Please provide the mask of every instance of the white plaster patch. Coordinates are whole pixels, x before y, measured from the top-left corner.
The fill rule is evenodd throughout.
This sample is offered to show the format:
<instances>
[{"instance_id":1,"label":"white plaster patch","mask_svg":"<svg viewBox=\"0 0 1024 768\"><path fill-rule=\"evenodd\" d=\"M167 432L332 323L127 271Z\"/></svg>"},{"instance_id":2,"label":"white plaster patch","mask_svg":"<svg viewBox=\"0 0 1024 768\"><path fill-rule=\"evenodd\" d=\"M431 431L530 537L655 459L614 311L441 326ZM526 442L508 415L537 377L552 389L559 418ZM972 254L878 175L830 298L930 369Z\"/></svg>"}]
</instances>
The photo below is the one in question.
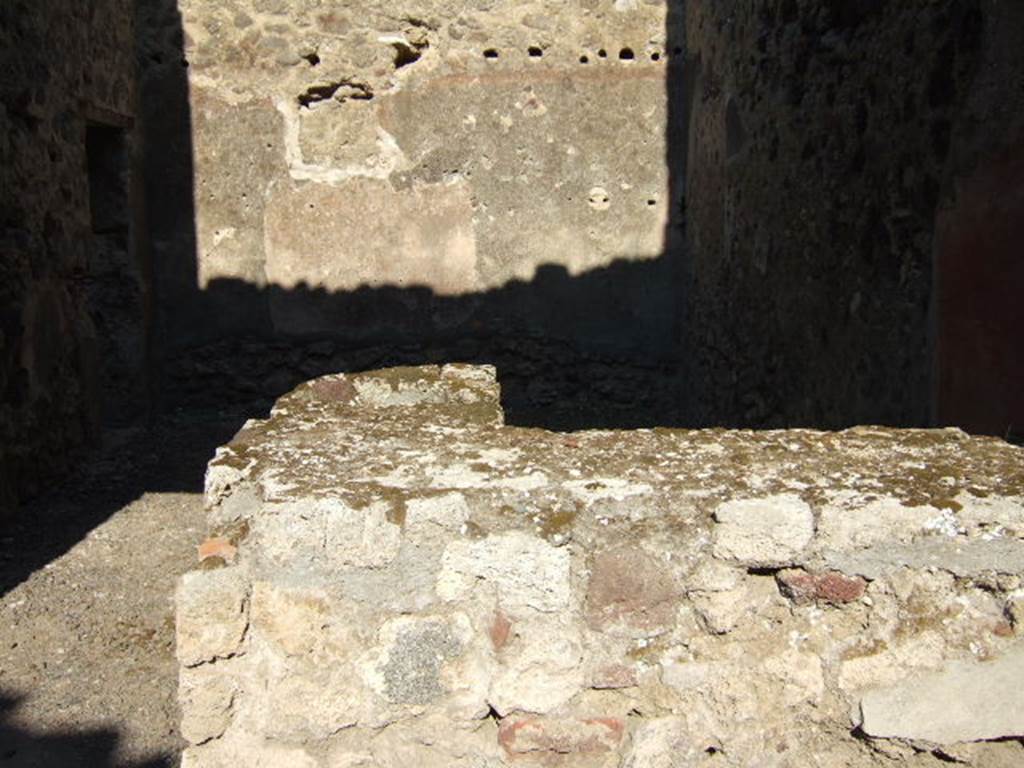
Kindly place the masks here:
<instances>
[{"instance_id":1,"label":"white plaster patch","mask_svg":"<svg viewBox=\"0 0 1024 768\"><path fill-rule=\"evenodd\" d=\"M967 528L969 532L987 534L991 537L1001 535L997 532L1008 528L1017 531L1020 536L1024 537L1024 497L1003 497L997 496L979 497L962 490L954 499L962 507L957 516L961 525Z\"/></svg>"},{"instance_id":2,"label":"white plaster patch","mask_svg":"<svg viewBox=\"0 0 1024 768\"><path fill-rule=\"evenodd\" d=\"M491 475L471 469L467 464L456 463L442 467L433 467L428 469L428 473L432 478L429 484L431 488L442 488L463 489L481 487L489 481Z\"/></svg>"},{"instance_id":3,"label":"white plaster patch","mask_svg":"<svg viewBox=\"0 0 1024 768\"><path fill-rule=\"evenodd\" d=\"M488 448L482 448L477 453L478 459L482 462L494 465L507 465L517 460L522 452L518 449Z\"/></svg>"},{"instance_id":4,"label":"white plaster patch","mask_svg":"<svg viewBox=\"0 0 1024 768\"><path fill-rule=\"evenodd\" d=\"M316 182L338 185L356 177L386 179L394 172L408 167L409 162L394 137L381 127L376 128L378 154L367 158L361 163L335 167L307 163L303 155L300 138L301 126L300 108L290 99L280 99L274 103L283 118L284 127L283 135L285 158L290 176L295 180Z\"/></svg>"},{"instance_id":5,"label":"white plaster patch","mask_svg":"<svg viewBox=\"0 0 1024 768\"><path fill-rule=\"evenodd\" d=\"M488 484L492 487L520 491L527 491L534 490L545 487L549 484L549 478L542 472L536 471L526 475L495 480Z\"/></svg>"}]
</instances>

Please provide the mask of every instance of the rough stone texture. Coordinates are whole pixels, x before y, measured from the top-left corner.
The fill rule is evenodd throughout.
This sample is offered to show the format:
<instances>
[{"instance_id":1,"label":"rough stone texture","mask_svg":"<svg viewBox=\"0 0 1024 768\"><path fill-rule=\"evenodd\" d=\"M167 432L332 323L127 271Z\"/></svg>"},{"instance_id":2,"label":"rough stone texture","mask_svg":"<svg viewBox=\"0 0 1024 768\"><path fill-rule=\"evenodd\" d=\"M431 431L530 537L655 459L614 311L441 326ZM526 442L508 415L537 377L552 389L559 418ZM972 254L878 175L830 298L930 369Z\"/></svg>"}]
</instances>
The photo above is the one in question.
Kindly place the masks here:
<instances>
[{"instance_id":1,"label":"rough stone texture","mask_svg":"<svg viewBox=\"0 0 1024 768\"><path fill-rule=\"evenodd\" d=\"M793 561L810 541L814 533L814 521L811 508L797 496L786 495L759 499L729 501L721 505L715 512L716 523L714 552L716 557L733 559L752 567L785 565Z\"/></svg>"},{"instance_id":2,"label":"rough stone texture","mask_svg":"<svg viewBox=\"0 0 1024 768\"><path fill-rule=\"evenodd\" d=\"M1023 11L1010 0L944 0L919 7L904 2L584 0L466 2L363 0L341 9L308 0L208 2L149 0L145 14L144 115L152 152L147 161L163 352L168 356L169 400L276 397L312 375L396 364L461 360L494 363L529 392L505 391L556 425L552 412L586 386L601 403L589 423L839 427L863 422L921 426L940 421L998 434L1016 433L1021 377L1014 330L1022 323L1014 299L1020 196L1015 185L1024 129L1024 97L1005 85L1024 78ZM384 345L388 354L364 366L356 345ZM613 419L637 379L646 399ZM554 361L575 374L537 376Z\"/></svg>"},{"instance_id":3,"label":"rough stone texture","mask_svg":"<svg viewBox=\"0 0 1024 768\"><path fill-rule=\"evenodd\" d=\"M193 365L205 343L246 334L258 341L318 338L353 343L431 340L452 350L454 338L523 340L538 335L604 361L656 366L676 356L674 322L680 297L674 265L662 255L670 216L666 81L673 56L667 7L661 2L493 2L453 4L439 0L367 0L341 8L306 0L209 2L180 0L180 17L170 9L146 16L148 35L162 42L179 30L177 57L189 63L177 78L145 60L145 98L154 104L146 125L161 136L160 119L191 125L191 152L171 166L163 149L147 158L149 173L190 183L196 192L178 205L195 218L191 242L172 213L160 211L154 226L159 232L160 338L164 351Z\"/></svg>"},{"instance_id":4,"label":"rough stone texture","mask_svg":"<svg viewBox=\"0 0 1024 768\"><path fill-rule=\"evenodd\" d=\"M14 0L3 7L2 162L0 391L2 503L38 488L98 423L137 418L152 389L171 401L274 398L314 374L400 363L469 360L497 363L507 375L509 413L520 423L815 425L952 423L1003 435L1018 430L1021 374L1016 347L1021 155L1024 99L1013 87L1024 71L1022 7L1007 0L942 0L920 8L893 0L847 4L809 0L772 4L647 0L482 1L366 0L340 8L315 0L139 0L107 0L82 7ZM113 196L87 178L137 178Z\"/></svg>"},{"instance_id":5,"label":"rough stone texture","mask_svg":"<svg viewBox=\"0 0 1024 768\"><path fill-rule=\"evenodd\" d=\"M1009 0L943 0L921 4L891 0L836 2L797 0L776 3L685 1L688 98L692 105L686 182L688 258L686 345L692 360L686 389L699 424L841 427L859 423L928 425L936 389L941 422L1000 435L1019 430L1021 375L1015 329L1021 326L1020 304L1005 293L1020 283L1020 162L1024 121L1024 94L1010 85L1024 78L1024 54L1019 43L1024 25L1024 8ZM936 346L941 348L941 369L935 382Z\"/></svg>"},{"instance_id":6,"label":"rough stone texture","mask_svg":"<svg viewBox=\"0 0 1024 768\"><path fill-rule=\"evenodd\" d=\"M267 420L249 422L208 466L206 492L211 536L242 530L235 564L186 575L179 593L179 627L198 627L209 641L180 643L186 766L256 765L347 766L475 766L530 765L652 768L761 765L938 766L952 758L977 767L1021 761L1019 671L1024 535L1024 451L996 439L967 437L963 432L860 428L838 433L650 430L559 433L503 426L492 369L447 365L328 376L305 384L279 401ZM369 521L385 558L352 558L352 541L363 541L358 515ZM819 524L835 509L844 509L871 535ZM970 565L929 558L935 547L970 552ZM945 706L962 689L965 703L985 696L984 708ZM874 571L856 564L868 557L894 564ZM241 596L250 595L244 634L240 634ZM327 536L340 519L346 540Z\"/></svg>"},{"instance_id":7,"label":"rough stone texture","mask_svg":"<svg viewBox=\"0 0 1024 768\"><path fill-rule=\"evenodd\" d=\"M129 197L128 175L133 143L131 127L135 112L133 3L128 0L103 0L87 3L5 1L0 9L0 376L0 516L20 498L37 493L46 481L67 469L78 448L97 435L99 421L122 421L138 413L145 388L142 367L145 330L144 293L133 238L136 207Z\"/></svg>"},{"instance_id":8,"label":"rough stone texture","mask_svg":"<svg viewBox=\"0 0 1024 768\"><path fill-rule=\"evenodd\" d=\"M232 656L239 648L248 625L248 603L247 586L236 571L219 571L204 578L201 573L192 573L183 577L176 595L177 615L177 655L183 665L192 666Z\"/></svg>"}]
</instances>

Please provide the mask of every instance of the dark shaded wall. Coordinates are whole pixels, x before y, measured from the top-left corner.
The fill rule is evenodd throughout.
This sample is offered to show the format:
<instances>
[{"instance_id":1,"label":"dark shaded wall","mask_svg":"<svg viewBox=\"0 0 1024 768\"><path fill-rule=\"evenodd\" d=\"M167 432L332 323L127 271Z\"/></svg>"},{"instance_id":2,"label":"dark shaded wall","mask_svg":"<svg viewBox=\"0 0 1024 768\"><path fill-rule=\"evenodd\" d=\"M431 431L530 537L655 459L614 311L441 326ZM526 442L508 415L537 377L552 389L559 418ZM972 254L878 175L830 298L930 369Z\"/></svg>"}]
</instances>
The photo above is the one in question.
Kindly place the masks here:
<instances>
[{"instance_id":1,"label":"dark shaded wall","mask_svg":"<svg viewBox=\"0 0 1024 768\"><path fill-rule=\"evenodd\" d=\"M133 153L132 132L135 96L132 0L102 0L86 3L57 0L9 0L0 5L0 506L6 508L67 467L78 448L94 437L105 414L128 419L144 407L145 304L142 275L131 240L137 225L130 181Z\"/></svg>"},{"instance_id":2,"label":"dark shaded wall","mask_svg":"<svg viewBox=\"0 0 1024 768\"><path fill-rule=\"evenodd\" d=\"M937 380L937 417L939 424L955 424L973 430L1024 441L1024 4L1004 0L985 4L987 22L983 34L982 61L953 133L952 188L939 209L936 228Z\"/></svg>"},{"instance_id":3,"label":"dark shaded wall","mask_svg":"<svg viewBox=\"0 0 1024 768\"><path fill-rule=\"evenodd\" d=\"M1024 70L1007 30L1018 29L1024 7L1015 2L954 0L921 3L892 0L786 0L782 2L690 0L687 9L690 67L694 77L687 215L691 279L685 329L692 366L685 393L695 422L765 426L808 425L838 427L863 422L924 426L934 421L936 327L949 331L949 316L983 317L986 303L1007 300L1001 278L1020 289L1020 243L1002 234L1003 246L949 246L961 254L940 262L940 269L953 267L944 301L935 306L936 214L941 209L973 210L994 190L958 183L986 155L992 164L1013 138L1006 110L1018 98ZM962 351L984 338L1003 358L1019 346L1008 306L996 324L986 323L955 345ZM972 397L1008 400L1024 385L1018 368L972 390ZM945 375L977 380L978 370L970 353L944 365ZM942 420L991 430L996 424L953 409ZM958 300L963 277L977 281L968 306ZM975 212L973 227L990 230L987 214ZM1019 176L1002 182L1019 190ZM1000 82L991 79L993 65L999 65Z\"/></svg>"},{"instance_id":4,"label":"dark shaded wall","mask_svg":"<svg viewBox=\"0 0 1024 768\"><path fill-rule=\"evenodd\" d=\"M650 70L652 50L661 53L666 191L653 197L665 223L660 257L641 261L625 249L612 264L574 273L559 264L565 249L557 237L533 277L450 296L380 271L354 290L304 282L277 285L265 251L291 238L313 277L324 264L344 272L346 244L358 240L368 254L380 249L394 227L375 229L380 200L349 180L317 198L318 172L362 151L359 116L391 98L382 86L369 101L317 102L316 112L298 108L299 150L335 158L322 168L283 157L281 103L307 91L318 99L345 79L326 74L332 63L363 54L364 19L335 14L304 16L283 2L268 17L181 3L199 37L189 42L173 0L147 0L160 51L146 60L147 129L155 133L147 176L158 211L151 219L162 310L166 404L272 398L304 378L334 370L451 359L498 363L509 397L525 403L533 424L583 398L590 416L557 420L570 426L663 424L838 427L867 422L901 425L953 424L1003 435L1020 421L1019 304L1018 174L1006 163L1019 156L1020 4L1004 0L940 0L924 4L877 0L678 0L665 2L666 36L646 50L624 33L574 42L551 36L526 17L517 32L498 23L460 28L461 14L408 14L428 2L367 8L394 16L394 34L408 34L412 17L425 37L420 60L402 63L404 113L382 105L382 123L408 149L405 133L433 148L389 178L397 193L450 176L483 185L488 177L461 122L445 121L465 105L439 108L430 88L431 50L465 47L474 79L463 100L488 116L497 86L486 72L506 72L525 88L539 72L562 72L563 111L586 103L584 84ZM556 174L548 166L517 203L570 221L593 180L585 178L556 203L538 205ZM308 207L366 223L365 232L324 237L305 213ZM608 145L636 145L643 133L611 121L597 132ZM389 46L366 38L381 61L351 71L391 72ZM556 227L532 214L521 241L555 233ZM598 129L561 120L559 140ZM479 240L485 261L515 240ZM612 2L587 2L579 12L615 15ZM638 59L621 67L616 49L629 42ZM502 56L490 64L471 59L491 44ZM240 103L226 106L210 94L227 87ZM529 41L545 45L543 61L525 56ZM559 89L537 90L549 108ZM279 211L267 226L263 205ZM364 197L377 201L353 215ZM530 155L509 161L529 168Z\"/></svg>"},{"instance_id":5,"label":"dark shaded wall","mask_svg":"<svg viewBox=\"0 0 1024 768\"><path fill-rule=\"evenodd\" d=\"M455 359L497 363L515 421L565 427L667 424L838 427L854 423L951 424L998 434L1020 434L1024 381L1020 352L1024 151L1024 4L1010 0L845 0L648 1L628 24L611 3L588 0L560 12L593 20L592 31L567 40L549 18L509 2L495 18L430 0L393 4L368 0L374 23L345 11L304 14L298 2L205 5L194 0L107 0L85 4L12 0L0 6L0 497L5 506L60 472L100 426L138 421L156 387L164 405L265 402L306 378L329 371ZM439 290L465 275L440 256L437 286L388 273L391 230L430 234L444 217L407 202L427 189L477 228L477 258L487 278ZM389 161L377 127L400 139L406 165L376 176L366 157ZM317 229L309 211L321 203L347 217L345 227ZM392 196L409 208L384 227L373 217ZM517 109L515 141L502 139L501 110ZM494 146L482 151L471 133L489 119ZM355 246L356 280L334 256ZM664 33L651 31L651 12L666 22ZM304 281L337 266L332 280ZM294 241L295 262L278 257Z\"/></svg>"}]
</instances>

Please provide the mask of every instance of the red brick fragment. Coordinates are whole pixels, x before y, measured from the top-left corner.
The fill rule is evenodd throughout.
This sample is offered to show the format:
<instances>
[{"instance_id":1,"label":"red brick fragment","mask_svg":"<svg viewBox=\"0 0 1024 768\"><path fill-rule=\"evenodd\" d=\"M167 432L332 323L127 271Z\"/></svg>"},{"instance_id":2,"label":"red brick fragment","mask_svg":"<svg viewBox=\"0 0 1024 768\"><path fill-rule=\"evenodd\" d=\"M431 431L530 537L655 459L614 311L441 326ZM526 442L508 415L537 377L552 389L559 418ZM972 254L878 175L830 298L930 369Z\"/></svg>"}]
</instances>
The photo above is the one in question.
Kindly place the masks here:
<instances>
[{"instance_id":1,"label":"red brick fragment","mask_svg":"<svg viewBox=\"0 0 1024 768\"><path fill-rule=\"evenodd\" d=\"M615 717L583 718L531 718L510 718L501 722L498 734L498 742L513 759L531 759L545 765L556 764L571 754L590 754L611 752L617 750L621 744L625 729L624 721Z\"/></svg>"},{"instance_id":2,"label":"red brick fragment","mask_svg":"<svg viewBox=\"0 0 1024 768\"><path fill-rule=\"evenodd\" d=\"M821 602L838 605L857 601L864 595L866 588L866 581L859 577L853 577L837 572L810 573L797 569L780 571L777 577L781 592L798 604Z\"/></svg>"},{"instance_id":3,"label":"red brick fragment","mask_svg":"<svg viewBox=\"0 0 1024 768\"><path fill-rule=\"evenodd\" d=\"M219 537L211 537L202 542L198 547L198 553L199 561L202 562L210 558L219 557L227 563L233 562L237 554L237 547L230 542L227 538Z\"/></svg>"},{"instance_id":4,"label":"red brick fragment","mask_svg":"<svg viewBox=\"0 0 1024 768\"><path fill-rule=\"evenodd\" d=\"M499 609L495 613L489 630L489 634L494 650L499 652L507 643L510 635L512 624L511 620Z\"/></svg>"},{"instance_id":5,"label":"red brick fragment","mask_svg":"<svg viewBox=\"0 0 1024 768\"><path fill-rule=\"evenodd\" d=\"M599 668L591 675L591 687L595 689L621 689L633 687L639 683L635 668L620 664L615 664Z\"/></svg>"},{"instance_id":6,"label":"red brick fragment","mask_svg":"<svg viewBox=\"0 0 1024 768\"><path fill-rule=\"evenodd\" d=\"M672 577L663 564L638 547L625 546L616 549L597 553L594 558L587 594L585 610L587 623L591 628L603 631L618 625L630 628L639 634L652 634L670 628L674 623L678 606L679 590Z\"/></svg>"},{"instance_id":7,"label":"red brick fragment","mask_svg":"<svg viewBox=\"0 0 1024 768\"><path fill-rule=\"evenodd\" d=\"M1014 630L1013 626L1009 621L1001 620L994 625L991 632L998 637L1007 638L1014 636Z\"/></svg>"}]
</instances>

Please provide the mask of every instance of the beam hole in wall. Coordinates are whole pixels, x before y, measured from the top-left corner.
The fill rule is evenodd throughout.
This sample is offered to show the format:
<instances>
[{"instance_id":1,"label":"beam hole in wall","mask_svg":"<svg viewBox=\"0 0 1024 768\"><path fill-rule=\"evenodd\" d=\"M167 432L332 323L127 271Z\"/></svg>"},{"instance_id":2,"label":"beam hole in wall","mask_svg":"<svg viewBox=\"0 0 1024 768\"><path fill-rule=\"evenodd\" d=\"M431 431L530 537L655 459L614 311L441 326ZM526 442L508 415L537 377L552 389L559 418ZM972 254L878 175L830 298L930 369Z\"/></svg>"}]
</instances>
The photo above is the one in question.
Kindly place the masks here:
<instances>
[{"instance_id":1,"label":"beam hole in wall","mask_svg":"<svg viewBox=\"0 0 1024 768\"><path fill-rule=\"evenodd\" d=\"M499 52L495 49L491 48L483 51L483 56L487 59L497 59L499 56Z\"/></svg>"},{"instance_id":2,"label":"beam hole in wall","mask_svg":"<svg viewBox=\"0 0 1024 768\"><path fill-rule=\"evenodd\" d=\"M660 60L661 57L659 52L655 51L656 52L652 52L650 56L651 60L656 62Z\"/></svg>"},{"instance_id":3,"label":"beam hole in wall","mask_svg":"<svg viewBox=\"0 0 1024 768\"><path fill-rule=\"evenodd\" d=\"M536 46L532 46L528 48L528 55L532 58L539 58L543 56L543 51L540 47Z\"/></svg>"},{"instance_id":4,"label":"beam hole in wall","mask_svg":"<svg viewBox=\"0 0 1024 768\"><path fill-rule=\"evenodd\" d=\"M312 67L318 66L321 62L319 55L315 51L304 55L301 57Z\"/></svg>"},{"instance_id":5,"label":"beam hole in wall","mask_svg":"<svg viewBox=\"0 0 1024 768\"><path fill-rule=\"evenodd\" d=\"M301 107L309 108L314 104L333 98L342 102L349 100L372 100L374 96L372 89L367 84L344 80L333 83L313 85L297 97L298 102Z\"/></svg>"},{"instance_id":6,"label":"beam hole in wall","mask_svg":"<svg viewBox=\"0 0 1024 768\"><path fill-rule=\"evenodd\" d=\"M309 108L312 104L330 99L340 87L340 83L336 84L322 85L312 86L297 97L300 106Z\"/></svg>"},{"instance_id":7,"label":"beam hole in wall","mask_svg":"<svg viewBox=\"0 0 1024 768\"><path fill-rule=\"evenodd\" d=\"M579 59L579 63L582 64L588 64L589 62L589 57L586 55L581 55Z\"/></svg>"},{"instance_id":8,"label":"beam hole in wall","mask_svg":"<svg viewBox=\"0 0 1024 768\"><path fill-rule=\"evenodd\" d=\"M419 61L422 55L420 50L413 46L402 43L396 43L394 46L396 52L393 63L396 70Z\"/></svg>"},{"instance_id":9,"label":"beam hole in wall","mask_svg":"<svg viewBox=\"0 0 1024 768\"><path fill-rule=\"evenodd\" d=\"M598 51L598 54L599 58L606 58L607 56L607 51L603 48Z\"/></svg>"},{"instance_id":10,"label":"beam hole in wall","mask_svg":"<svg viewBox=\"0 0 1024 768\"><path fill-rule=\"evenodd\" d=\"M635 55L633 50L629 47L625 47L620 50L619 55L619 59L625 61L635 60Z\"/></svg>"}]
</instances>

